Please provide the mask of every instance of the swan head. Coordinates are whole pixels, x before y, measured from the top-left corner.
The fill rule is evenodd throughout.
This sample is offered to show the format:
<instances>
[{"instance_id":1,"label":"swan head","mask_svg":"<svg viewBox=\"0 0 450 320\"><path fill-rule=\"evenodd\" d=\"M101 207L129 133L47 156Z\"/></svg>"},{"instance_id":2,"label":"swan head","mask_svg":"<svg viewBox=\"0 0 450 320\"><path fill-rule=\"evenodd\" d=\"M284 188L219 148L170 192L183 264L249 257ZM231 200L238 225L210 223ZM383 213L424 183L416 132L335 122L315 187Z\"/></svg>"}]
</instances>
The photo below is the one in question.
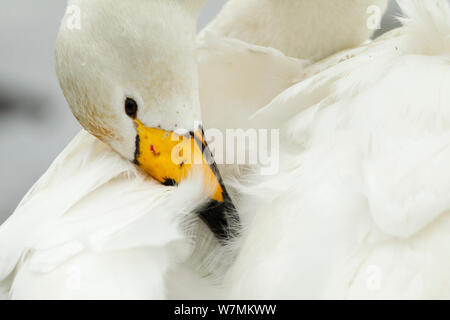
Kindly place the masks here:
<instances>
[{"instance_id":1,"label":"swan head","mask_svg":"<svg viewBox=\"0 0 450 320\"><path fill-rule=\"evenodd\" d=\"M197 67L195 61L194 52L197 10L201 1L195 0L191 1L171 0L167 1L145 0L122 1L118 0L70 0L57 38L55 54L57 75L63 92L74 115L84 128L131 161L135 161L136 145L136 120L146 127L157 128L172 131L182 128L194 130L194 124L201 119L198 95ZM73 19L79 19L77 26Z\"/></svg>"},{"instance_id":2,"label":"swan head","mask_svg":"<svg viewBox=\"0 0 450 320\"><path fill-rule=\"evenodd\" d=\"M201 116L198 92L198 73L195 54L196 21L204 0L70 0L56 41L56 69L61 88L74 115L86 130L110 146L124 157L138 165L161 183L175 185L185 178L197 163L201 169L212 201L201 213L212 230L220 237L225 237L225 224L224 211L230 209L229 199L214 162L204 152L207 148L199 122ZM213 220L209 219L211 213L216 214Z\"/></svg>"}]
</instances>

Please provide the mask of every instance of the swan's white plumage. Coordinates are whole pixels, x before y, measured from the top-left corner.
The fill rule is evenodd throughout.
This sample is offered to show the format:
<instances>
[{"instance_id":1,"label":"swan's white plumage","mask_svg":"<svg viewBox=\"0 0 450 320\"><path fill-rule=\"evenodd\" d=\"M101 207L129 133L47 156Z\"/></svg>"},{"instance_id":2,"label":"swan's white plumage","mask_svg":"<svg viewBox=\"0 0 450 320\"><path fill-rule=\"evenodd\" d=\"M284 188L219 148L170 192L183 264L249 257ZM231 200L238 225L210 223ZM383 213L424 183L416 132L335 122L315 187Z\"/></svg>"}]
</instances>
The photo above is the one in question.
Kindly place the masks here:
<instances>
[{"instance_id":1,"label":"swan's white plumage","mask_svg":"<svg viewBox=\"0 0 450 320\"><path fill-rule=\"evenodd\" d=\"M145 178L126 160L85 132L80 133L27 195L11 218L0 229L0 283L5 294L13 298L313 298L441 298L450 296L450 258L449 173L446 166L450 159L448 125L449 86L450 12L447 1L404 1L401 6L410 17L406 26L368 45L339 54L314 65L284 57L279 52L209 35L199 42L202 107L220 110L237 101L246 116L266 104L247 124L244 120L236 126L265 126L282 128L284 148L280 175L272 177L254 178L257 182L234 187L241 193L237 203L243 224L239 255L222 282L224 291L199 274L188 258L194 246L183 222L204 196L194 178L177 189L167 188ZM255 82L262 77L267 95L259 97L254 93L237 92L233 78L239 86L248 81ZM225 127L231 125L222 123L206 112L205 123ZM225 95L217 91L216 71L224 79ZM259 66L267 66L270 73L260 72Z\"/></svg>"},{"instance_id":2,"label":"swan's white plumage","mask_svg":"<svg viewBox=\"0 0 450 320\"><path fill-rule=\"evenodd\" d=\"M30 191L14 213L0 229L0 274L6 293L12 298L209 298L224 296L219 289L195 270L205 268L214 273L229 263L229 255L225 254L227 261L221 262L215 253L196 253L194 259L198 266L192 266L193 262L186 261L192 248L193 236L185 227L184 220L192 220L191 210L202 200L201 191L195 181L188 182L185 190L164 187L150 179L145 179L130 162L125 160L105 144L83 131L71 143ZM221 38L213 34L208 34L200 40L198 45L201 95L202 105L210 107L205 111L204 122L209 127L216 125L220 128L225 128L232 123L220 124L216 111L224 109L241 114L243 122L232 126L246 125L250 114L267 103L275 96L303 76L303 67L308 63L286 57L276 50L258 47L235 40ZM87 273L84 282L90 285L80 290L71 290L65 284L72 281L74 271L81 264ZM120 273L129 275L121 283L118 291L118 283L110 280ZM113 262L118 266L104 273L106 262ZM245 84L249 88L254 84L252 94L241 90ZM137 288L135 293L122 289L128 283L128 288ZM155 283L138 282L144 277ZM140 286L154 288L150 291L140 290ZM131 256L124 249L131 248L135 254ZM215 86L217 80L223 81L223 87ZM210 242L212 237L208 235L201 241ZM147 270L138 266L134 270L134 264L143 264ZM209 234L208 229L202 228L199 232ZM263 86L265 95L257 94ZM211 250L211 246L205 243L205 250ZM144 250L133 249L141 247L149 248ZM239 86L239 93L233 90ZM237 78L241 81L237 87ZM126 263L135 260L133 264Z\"/></svg>"},{"instance_id":3,"label":"swan's white plumage","mask_svg":"<svg viewBox=\"0 0 450 320\"><path fill-rule=\"evenodd\" d=\"M200 81L199 86L203 120L206 127L219 129L248 128L258 125L249 121L250 116L255 112L267 104L280 93L305 77L305 68L311 62L287 57L281 52L275 49L257 46L235 39L225 38L210 31L206 30L199 36L197 55L198 56Z\"/></svg>"},{"instance_id":4,"label":"swan's white plumage","mask_svg":"<svg viewBox=\"0 0 450 320\"><path fill-rule=\"evenodd\" d=\"M238 259L225 280L230 283L231 297L246 298L421 298L450 297L450 273L448 268L450 261L450 172L447 165L450 160L449 108L450 100L450 9L447 1L402 1L401 6L412 17L405 20L406 26L362 48L343 53L310 67L310 77L287 90L254 116L256 121L283 127L286 151L290 151L278 176L264 179L246 190L262 204L248 224Z\"/></svg>"}]
</instances>

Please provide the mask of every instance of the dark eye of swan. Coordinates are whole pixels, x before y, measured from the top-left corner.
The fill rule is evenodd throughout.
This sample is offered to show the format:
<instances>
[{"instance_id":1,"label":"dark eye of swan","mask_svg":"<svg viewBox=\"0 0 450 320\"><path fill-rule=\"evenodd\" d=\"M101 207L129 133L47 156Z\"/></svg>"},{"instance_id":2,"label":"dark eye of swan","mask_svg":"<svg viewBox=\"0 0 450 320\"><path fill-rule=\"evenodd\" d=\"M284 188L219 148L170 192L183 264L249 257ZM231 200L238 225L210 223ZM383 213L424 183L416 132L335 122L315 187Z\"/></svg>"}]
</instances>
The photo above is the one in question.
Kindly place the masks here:
<instances>
[{"instance_id":1,"label":"dark eye of swan","mask_svg":"<svg viewBox=\"0 0 450 320\"><path fill-rule=\"evenodd\" d=\"M128 116L132 118L136 118L138 107L138 106L135 100L131 98L127 98L125 101L125 111Z\"/></svg>"}]
</instances>

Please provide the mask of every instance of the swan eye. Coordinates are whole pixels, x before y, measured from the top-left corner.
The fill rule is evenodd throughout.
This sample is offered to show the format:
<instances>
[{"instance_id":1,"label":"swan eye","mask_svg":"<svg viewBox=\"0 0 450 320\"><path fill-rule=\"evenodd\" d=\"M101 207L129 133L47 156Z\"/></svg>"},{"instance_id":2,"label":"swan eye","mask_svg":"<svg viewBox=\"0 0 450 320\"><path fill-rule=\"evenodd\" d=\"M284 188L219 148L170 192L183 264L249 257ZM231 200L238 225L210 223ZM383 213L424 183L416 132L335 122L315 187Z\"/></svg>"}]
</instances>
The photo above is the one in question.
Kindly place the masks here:
<instances>
[{"instance_id":1,"label":"swan eye","mask_svg":"<svg viewBox=\"0 0 450 320\"><path fill-rule=\"evenodd\" d=\"M127 98L125 101L125 111L128 116L132 118L136 118L138 107L138 106L135 100L131 98Z\"/></svg>"}]
</instances>

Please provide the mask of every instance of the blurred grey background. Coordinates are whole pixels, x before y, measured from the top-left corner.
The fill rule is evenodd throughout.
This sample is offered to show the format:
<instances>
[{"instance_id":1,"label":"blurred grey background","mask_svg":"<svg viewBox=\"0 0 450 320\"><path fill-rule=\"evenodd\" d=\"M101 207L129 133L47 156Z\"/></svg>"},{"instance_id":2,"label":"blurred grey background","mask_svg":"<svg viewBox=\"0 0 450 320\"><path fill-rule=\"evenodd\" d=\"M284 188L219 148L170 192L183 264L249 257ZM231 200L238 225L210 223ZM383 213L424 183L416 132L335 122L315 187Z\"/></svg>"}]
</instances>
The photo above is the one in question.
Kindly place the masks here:
<instances>
[{"instance_id":1,"label":"blurred grey background","mask_svg":"<svg viewBox=\"0 0 450 320\"><path fill-rule=\"evenodd\" d=\"M0 132L0 224L10 215L26 192L45 171L56 157L80 129L66 104L58 85L53 66L53 58L54 42L60 21L65 11L66 1L56 0L15 0L2 3L2 9L0 13ZM209 0L203 10L199 23L199 28L205 26L217 13L227 0ZM399 12L395 4L391 3L390 9L383 20L382 28L377 35L398 25L392 17Z\"/></svg>"}]
</instances>

